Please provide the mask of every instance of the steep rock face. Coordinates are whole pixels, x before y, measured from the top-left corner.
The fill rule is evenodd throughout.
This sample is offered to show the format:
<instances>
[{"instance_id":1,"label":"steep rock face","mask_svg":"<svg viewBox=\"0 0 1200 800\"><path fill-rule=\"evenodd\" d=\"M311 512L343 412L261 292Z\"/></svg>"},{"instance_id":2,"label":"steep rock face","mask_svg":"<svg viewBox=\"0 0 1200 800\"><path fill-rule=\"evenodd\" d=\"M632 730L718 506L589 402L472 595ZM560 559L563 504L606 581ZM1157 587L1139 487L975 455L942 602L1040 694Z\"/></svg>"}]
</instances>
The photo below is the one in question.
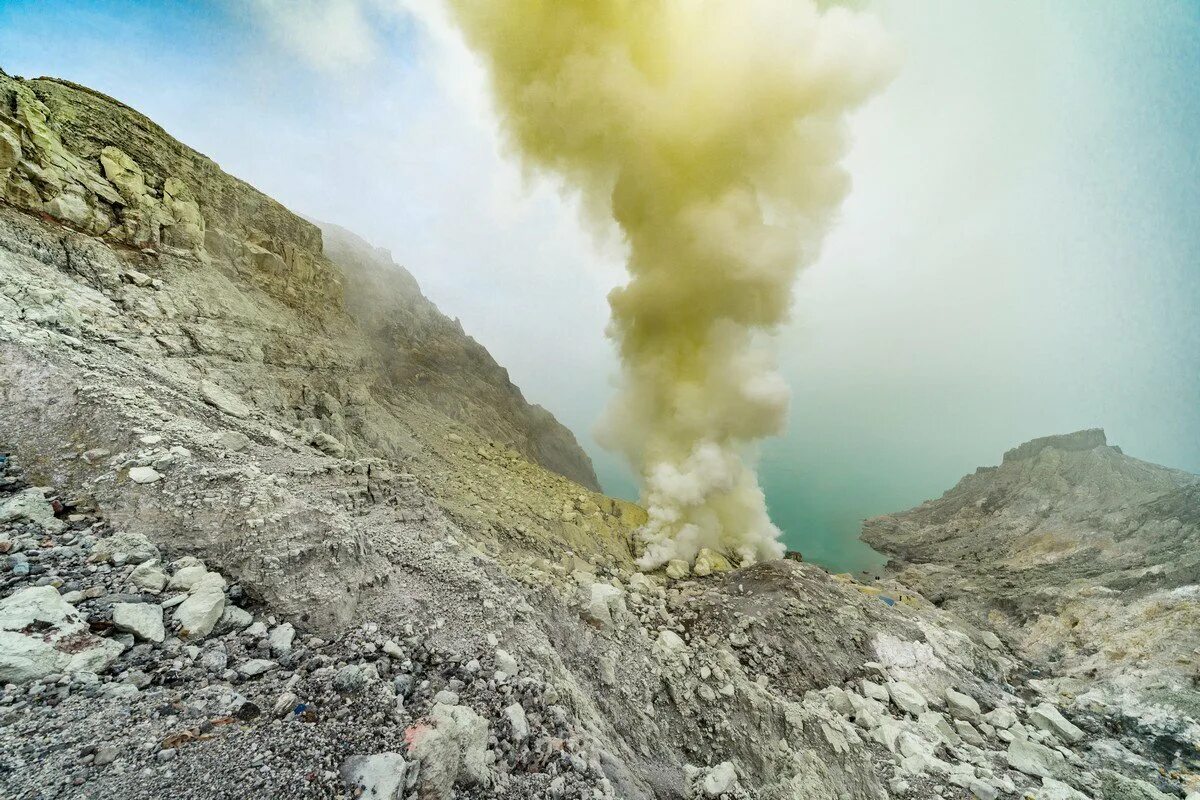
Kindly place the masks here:
<instances>
[{"instance_id":1,"label":"steep rock face","mask_svg":"<svg viewBox=\"0 0 1200 800\"><path fill-rule=\"evenodd\" d=\"M1124 702L1135 716L1172 718L1181 723L1175 733L1195 739L1200 707L1200 476L1140 461L1107 444L1103 431L1090 430L1033 440L1007 452L999 466L979 468L940 498L908 511L867 520L862 539L892 557L889 567L898 579L949 610L995 630L1032 661L1053 672L1062 688L1077 694L1107 695L1112 702Z\"/></svg>"},{"instance_id":2,"label":"steep rock face","mask_svg":"<svg viewBox=\"0 0 1200 800\"><path fill-rule=\"evenodd\" d=\"M334 229L335 264L323 250L321 230L241 181L224 173L214 162L175 140L154 123L122 104L86 88L51 79L20 81L0 73L0 197L15 207L53 220L127 250L128 268L144 267L147 285L163 276L153 274L163 256L196 262L195 278L233 286L211 286L212 314L202 307L202 294L190 320L180 326L183 341L165 338L172 355L187 355L190 348L235 359L242 357L287 363L288 367L323 364L293 331L281 339L253 342L256 297L242 304L238 332L227 330L221 306L237 289L261 291L299 322L332 329L346 326L342 268L348 269L353 312L360 314L370 339L355 358L368 372L361 384L382 383L394 394L409 393L495 441L594 491L600 490L590 462L571 434L543 409L529 405L490 355L422 296L416 282L347 231ZM359 405L352 386L335 391L315 380L284 401L297 409L295 423L314 417L312 425L355 450L367 451L360 426L346 419L347 406ZM142 279L125 277L134 286Z\"/></svg>"},{"instance_id":3,"label":"steep rock face","mask_svg":"<svg viewBox=\"0 0 1200 800\"><path fill-rule=\"evenodd\" d=\"M414 278L383 249L374 247L343 227L319 222L323 234L325 255L343 270L346 308L363 329L377 353L390 383L483 435L515 449L541 465L597 492L600 488L590 461L571 432L542 407L528 404L503 367L499 366L485 348L464 333L458 321L447 318L423 295Z\"/></svg>"}]
</instances>

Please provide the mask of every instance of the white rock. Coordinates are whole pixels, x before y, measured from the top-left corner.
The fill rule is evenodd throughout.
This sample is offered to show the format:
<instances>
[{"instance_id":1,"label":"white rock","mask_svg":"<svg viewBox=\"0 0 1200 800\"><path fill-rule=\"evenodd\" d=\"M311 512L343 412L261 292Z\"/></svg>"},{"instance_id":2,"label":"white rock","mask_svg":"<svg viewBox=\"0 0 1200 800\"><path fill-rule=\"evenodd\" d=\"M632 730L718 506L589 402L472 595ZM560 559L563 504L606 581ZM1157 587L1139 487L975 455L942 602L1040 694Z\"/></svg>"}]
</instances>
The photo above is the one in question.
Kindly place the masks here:
<instances>
[{"instance_id":1,"label":"white rock","mask_svg":"<svg viewBox=\"0 0 1200 800\"><path fill-rule=\"evenodd\" d=\"M136 588L153 593L158 593L162 591L167 582L167 575L157 561L147 561L138 565L130 575L130 583Z\"/></svg>"},{"instance_id":2,"label":"white rock","mask_svg":"<svg viewBox=\"0 0 1200 800\"><path fill-rule=\"evenodd\" d=\"M1015 738L1009 744L1006 755L1009 764L1012 768L1029 775L1053 778L1062 776L1066 770L1065 757L1060 753L1035 742L1025 739Z\"/></svg>"},{"instance_id":3,"label":"white rock","mask_svg":"<svg viewBox=\"0 0 1200 800\"><path fill-rule=\"evenodd\" d=\"M435 704L430 714L431 723L417 726L409 732L409 755L420 763L418 795L439 798L449 798L456 782L465 786L480 785L486 787L490 782L488 763L488 726L486 721L466 706Z\"/></svg>"},{"instance_id":4,"label":"white rock","mask_svg":"<svg viewBox=\"0 0 1200 800\"><path fill-rule=\"evenodd\" d=\"M293 641L295 637L295 630L291 623L284 623L271 630L268 639L271 652L277 656L288 652L292 649Z\"/></svg>"},{"instance_id":5,"label":"white rock","mask_svg":"<svg viewBox=\"0 0 1200 800\"><path fill-rule=\"evenodd\" d=\"M887 684L888 693L893 704L907 713L917 716L927 709L927 703L924 697L908 683L901 681L892 681Z\"/></svg>"},{"instance_id":6,"label":"white rock","mask_svg":"<svg viewBox=\"0 0 1200 800\"><path fill-rule=\"evenodd\" d=\"M63 600L55 588L49 585L23 589L0 601L0 683L24 683L41 678L50 673L102 673L125 649L118 641L93 636L89 631L86 620L75 608ZM68 637L71 643L68 653L55 646ZM40 628L32 636L22 632L33 627Z\"/></svg>"},{"instance_id":7,"label":"white rock","mask_svg":"<svg viewBox=\"0 0 1200 800\"><path fill-rule=\"evenodd\" d=\"M589 598L587 608L587 617L593 622L602 627L608 627L613 624L612 611L622 594L621 590L609 584L597 582L590 585Z\"/></svg>"},{"instance_id":8,"label":"white rock","mask_svg":"<svg viewBox=\"0 0 1200 800\"><path fill-rule=\"evenodd\" d=\"M167 585L167 589L172 591L181 590L190 590L204 575L208 574L207 568L203 564L192 566L186 566L178 569L171 577Z\"/></svg>"},{"instance_id":9,"label":"white rock","mask_svg":"<svg viewBox=\"0 0 1200 800\"><path fill-rule=\"evenodd\" d=\"M526 715L523 707L519 702L515 702L504 709L504 714L509 726L514 741L518 742L522 742L529 736L529 729Z\"/></svg>"},{"instance_id":10,"label":"white rock","mask_svg":"<svg viewBox=\"0 0 1200 800\"><path fill-rule=\"evenodd\" d=\"M156 561L161 557L158 548L152 544L145 535L137 533L117 532L111 536L102 538L97 541L92 552L91 559L104 562L112 560L117 554L124 554L126 563L135 564L140 564L147 561Z\"/></svg>"},{"instance_id":11,"label":"white rock","mask_svg":"<svg viewBox=\"0 0 1200 800\"><path fill-rule=\"evenodd\" d=\"M242 399L212 381L205 380L200 383L200 394L204 401L220 410L237 418L245 418L250 416L251 409Z\"/></svg>"},{"instance_id":12,"label":"white rock","mask_svg":"<svg viewBox=\"0 0 1200 800\"><path fill-rule=\"evenodd\" d=\"M49 532L57 534L66 530L66 524L54 516L53 508L40 489L30 488L17 493L0 504L0 524L22 520L34 522Z\"/></svg>"},{"instance_id":13,"label":"white rock","mask_svg":"<svg viewBox=\"0 0 1200 800\"><path fill-rule=\"evenodd\" d=\"M400 754L392 752L385 752L367 756L351 756L344 761L341 768L342 779L349 785L364 787L361 797L365 800L402 800L405 788L405 782L408 764Z\"/></svg>"},{"instance_id":14,"label":"white rock","mask_svg":"<svg viewBox=\"0 0 1200 800\"><path fill-rule=\"evenodd\" d=\"M1079 728L1065 718L1054 705L1044 702L1028 710L1028 718L1034 726L1057 736L1062 740L1069 743L1079 742L1084 737L1084 731Z\"/></svg>"},{"instance_id":15,"label":"white rock","mask_svg":"<svg viewBox=\"0 0 1200 800\"><path fill-rule=\"evenodd\" d=\"M129 478L137 484L148 484L156 482L162 479L162 475L152 467L148 466L136 466L130 468L128 472Z\"/></svg>"},{"instance_id":16,"label":"white rock","mask_svg":"<svg viewBox=\"0 0 1200 800\"><path fill-rule=\"evenodd\" d=\"M503 649L496 649L495 654L495 660L497 669L497 673L506 678L512 677L516 675L518 671L518 664L516 659Z\"/></svg>"},{"instance_id":17,"label":"white rock","mask_svg":"<svg viewBox=\"0 0 1200 800\"><path fill-rule=\"evenodd\" d=\"M990 649L995 650L999 650L1003 649L1003 643L996 634L990 631L983 631L980 637L984 644Z\"/></svg>"},{"instance_id":18,"label":"white rock","mask_svg":"<svg viewBox=\"0 0 1200 800\"><path fill-rule=\"evenodd\" d=\"M192 639L198 639L208 635L222 615L225 605L225 595L219 588L208 587L192 594L175 609L173 617L180 624L180 635Z\"/></svg>"},{"instance_id":19,"label":"white rock","mask_svg":"<svg viewBox=\"0 0 1200 800\"><path fill-rule=\"evenodd\" d=\"M951 716L957 719L962 719L972 722L977 721L981 715L981 710L977 701L972 697L964 693L951 689L946 690L946 698L948 710Z\"/></svg>"},{"instance_id":20,"label":"white rock","mask_svg":"<svg viewBox=\"0 0 1200 800\"><path fill-rule=\"evenodd\" d=\"M1017 723L1017 715L1009 708L1001 706L994 709L983 716L983 720L994 727L1001 730L1007 730Z\"/></svg>"},{"instance_id":21,"label":"white rock","mask_svg":"<svg viewBox=\"0 0 1200 800\"><path fill-rule=\"evenodd\" d=\"M716 798L724 794L733 792L738 782L736 771L732 762L725 761L711 768L702 780L701 787L705 795L710 798Z\"/></svg>"},{"instance_id":22,"label":"white rock","mask_svg":"<svg viewBox=\"0 0 1200 800\"><path fill-rule=\"evenodd\" d=\"M163 611L160 606L150 603L116 603L113 607L113 623L117 630L131 633L141 639L154 642L162 642L165 637L165 629L163 619Z\"/></svg>"}]
</instances>

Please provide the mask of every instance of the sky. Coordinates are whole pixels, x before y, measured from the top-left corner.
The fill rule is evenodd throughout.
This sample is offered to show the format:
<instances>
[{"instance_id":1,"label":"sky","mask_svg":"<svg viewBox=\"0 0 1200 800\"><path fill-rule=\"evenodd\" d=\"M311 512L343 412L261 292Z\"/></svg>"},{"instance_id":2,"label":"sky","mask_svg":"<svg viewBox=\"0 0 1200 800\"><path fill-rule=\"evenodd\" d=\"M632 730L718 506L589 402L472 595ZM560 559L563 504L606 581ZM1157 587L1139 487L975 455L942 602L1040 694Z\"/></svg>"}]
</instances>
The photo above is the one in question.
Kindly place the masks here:
<instances>
[{"instance_id":1,"label":"sky","mask_svg":"<svg viewBox=\"0 0 1200 800\"><path fill-rule=\"evenodd\" d=\"M855 540L861 520L937 496L978 465L997 463L1005 450L1033 437L1100 425L1130 455L1200 473L1200 129L1200 4L1175 0L1012 0L882 0L871 4L895 39L902 63L895 82L852 119L853 146L847 161L854 185L819 259L796 284L794 316L775 341L793 397L788 433L763 447L760 471L773 517L791 546L835 569L864 569L876 558ZM491 351L531 401L545 405L580 437L610 494L637 496L633 479L590 433L611 394L617 363L605 334L608 291L624 281L622 244L614 232L583 225L576 200L550 179L523 173L497 132L481 71L442 19L435 0L156 0L0 0L0 66L12 75L62 77L96 88L142 111L183 141L300 213L344 225L393 253L437 304Z\"/></svg>"}]
</instances>

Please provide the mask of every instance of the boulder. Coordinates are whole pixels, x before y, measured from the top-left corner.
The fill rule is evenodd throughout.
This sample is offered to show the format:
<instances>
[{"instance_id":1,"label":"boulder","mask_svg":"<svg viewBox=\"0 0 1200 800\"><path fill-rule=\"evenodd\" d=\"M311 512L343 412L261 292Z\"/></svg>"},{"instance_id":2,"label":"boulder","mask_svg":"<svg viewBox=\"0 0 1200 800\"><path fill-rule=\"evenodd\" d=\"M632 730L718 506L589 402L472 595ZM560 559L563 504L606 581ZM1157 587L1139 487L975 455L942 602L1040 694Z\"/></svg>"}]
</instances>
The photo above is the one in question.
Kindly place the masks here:
<instances>
[{"instance_id":1,"label":"boulder","mask_svg":"<svg viewBox=\"0 0 1200 800\"><path fill-rule=\"evenodd\" d=\"M89 632L86 619L60 596L57 589L48 585L26 588L0 601L0 683L24 683L42 678L52 673L103 672L125 648L118 641L94 636Z\"/></svg>"},{"instance_id":2,"label":"boulder","mask_svg":"<svg viewBox=\"0 0 1200 800\"><path fill-rule=\"evenodd\" d=\"M208 635L222 616L226 600L224 593L220 589L210 586L192 594L176 608L173 616L180 627L180 635L187 638L198 639Z\"/></svg>"},{"instance_id":3,"label":"boulder","mask_svg":"<svg viewBox=\"0 0 1200 800\"><path fill-rule=\"evenodd\" d=\"M1029 775L1046 778L1060 778L1065 774L1067 766L1064 756L1056 750L1026 739L1014 739L1009 745L1007 751L1007 759L1010 766L1014 769Z\"/></svg>"},{"instance_id":4,"label":"boulder","mask_svg":"<svg viewBox=\"0 0 1200 800\"><path fill-rule=\"evenodd\" d=\"M243 630L253 623L253 616L249 612L227 603L214 630L220 633Z\"/></svg>"},{"instance_id":5,"label":"boulder","mask_svg":"<svg viewBox=\"0 0 1200 800\"><path fill-rule=\"evenodd\" d=\"M40 489L30 488L17 493L0 504L0 523L4 523L25 520L38 524L44 529L55 534L63 532L66 528L66 524L55 517L53 508Z\"/></svg>"},{"instance_id":6,"label":"boulder","mask_svg":"<svg viewBox=\"0 0 1200 800\"><path fill-rule=\"evenodd\" d=\"M250 416L251 408L240 398L212 381L205 380L200 383L200 395L205 402L221 411L237 418L246 418Z\"/></svg>"},{"instance_id":7,"label":"boulder","mask_svg":"<svg viewBox=\"0 0 1200 800\"><path fill-rule=\"evenodd\" d=\"M1175 800L1174 796L1165 794L1147 782L1126 776L1116 772L1107 770L1100 773L1100 780L1101 790L1099 796L1101 800ZM1188 796L1187 800L1192 800L1192 796Z\"/></svg>"},{"instance_id":8,"label":"boulder","mask_svg":"<svg viewBox=\"0 0 1200 800\"><path fill-rule=\"evenodd\" d=\"M1093 800L1090 796L1079 791L1064 782L1051 778L1043 778L1041 791L1037 795L1038 800Z\"/></svg>"},{"instance_id":9,"label":"boulder","mask_svg":"<svg viewBox=\"0 0 1200 800\"><path fill-rule=\"evenodd\" d=\"M1069 743L1079 742L1085 735L1083 731L1065 718L1054 705L1044 702L1028 710L1028 716L1029 722L1039 729L1053 734L1063 741Z\"/></svg>"},{"instance_id":10,"label":"boulder","mask_svg":"<svg viewBox=\"0 0 1200 800\"><path fill-rule=\"evenodd\" d=\"M289 623L284 623L273 628L268 636L269 646L272 653L278 656L288 652L292 649L292 646L295 635L295 628Z\"/></svg>"},{"instance_id":11,"label":"boulder","mask_svg":"<svg viewBox=\"0 0 1200 800\"><path fill-rule=\"evenodd\" d=\"M738 782L736 771L732 762L726 760L708 770L701 782L701 788L707 798L717 798L734 791Z\"/></svg>"},{"instance_id":12,"label":"boulder","mask_svg":"<svg viewBox=\"0 0 1200 800\"><path fill-rule=\"evenodd\" d=\"M902 681L892 681L887 684L887 688L891 701L898 708L914 716L918 715L927 709L927 701L916 689L909 684Z\"/></svg>"},{"instance_id":13,"label":"boulder","mask_svg":"<svg viewBox=\"0 0 1200 800\"><path fill-rule=\"evenodd\" d=\"M160 481L163 476L152 467L148 466L136 466L130 468L128 472L130 480L138 484L148 484Z\"/></svg>"},{"instance_id":14,"label":"boulder","mask_svg":"<svg viewBox=\"0 0 1200 800\"><path fill-rule=\"evenodd\" d=\"M504 709L504 715L509 725L510 731L513 741L519 743L524 741L529 736L529 728L526 714L522 705L518 702L515 702Z\"/></svg>"},{"instance_id":15,"label":"boulder","mask_svg":"<svg viewBox=\"0 0 1200 800\"><path fill-rule=\"evenodd\" d=\"M428 717L408 729L405 736L409 742L409 755L420 763L418 794L424 797L450 800L455 785L487 787L490 782L488 762L488 725L486 720L466 706L436 704Z\"/></svg>"},{"instance_id":16,"label":"boulder","mask_svg":"<svg viewBox=\"0 0 1200 800\"><path fill-rule=\"evenodd\" d=\"M145 561L137 566L131 574L129 580L134 587L147 592L156 593L161 592L167 583L168 578L165 572L157 561Z\"/></svg>"},{"instance_id":17,"label":"boulder","mask_svg":"<svg viewBox=\"0 0 1200 800\"><path fill-rule=\"evenodd\" d=\"M946 690L946 698L948 711L953 718L965 720L973 723L978 721L981 716L981 710L977 701L972 697L964 693L951 689Z\"/></svg>"},{"instance_id":18,"label":"boulder","mask_svg":"<svg viewBox=\"0 0 1200 800\"><path fill-rule=\"evenodd\" d=\"M405 783L408 765L403 756L392 751L365 756L352 756L344 760L340 771L343 779L348 785L362 787L361 797L367 800L401 800L404 796Z\"/></svg>"},{"instance_id":19,"label":"boulder","mask_svg":"<svg viewBox=\"0 0 1200 800\"><path fill-rule=\"evenodd\" d=\"M186 566L179 569L171 577L167 587L170 590L190 590L202 577L208 573L207 568L202 564L196 565Z\"/></svg>"},{"instance_id":20,"label":"boulder","mask_svg":"<svg viewBox=\"0 0 1200 800\"><path fill-rule=\"evenodd\" d=\"M1006 707L997 707L983 716L983 721L1000 730L1007 730L1017 723L1017 717L1014 711Z\"/></svg>"},{"instance_id":21,"label":"boulder","mask_svg":"<svg viewBox=\"0 0 1200 800\"><path fill-rule=\"evenodd\" d=\"M586 611L586 617L592 622L600 627L610 627L613 623L612 613L619 602L622 594L621 590L609 584L597 582L591 583Z\"/></svg>"},{"instance_id":22,"label":"boulder","mask_svg":"<svg viewBox=\"0 0 1200 800\"><path fill-rule=\"evenodd\" d=\"M117 630L130 633L143 640L155 642L162 642L165 637L165 629L163 619L163 611L160 605L149 603L116 603L113 607L113 623Z\"/></svg>"}]
</instances>

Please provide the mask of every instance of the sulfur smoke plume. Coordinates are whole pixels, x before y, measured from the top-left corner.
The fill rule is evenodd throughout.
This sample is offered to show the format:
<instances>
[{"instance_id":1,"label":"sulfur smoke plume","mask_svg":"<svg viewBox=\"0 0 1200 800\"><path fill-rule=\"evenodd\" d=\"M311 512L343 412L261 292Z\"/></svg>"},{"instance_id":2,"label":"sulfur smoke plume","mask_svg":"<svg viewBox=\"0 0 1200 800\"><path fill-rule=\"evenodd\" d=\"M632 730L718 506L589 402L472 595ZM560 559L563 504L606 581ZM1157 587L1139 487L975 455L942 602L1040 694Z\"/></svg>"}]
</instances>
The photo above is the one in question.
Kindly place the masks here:
<instances>
[{"instance_id":1,"label":"sulfur smoke plume","mask_svg":"<svg viewBox=\"0 0 1200 800\"><path fill-rule=\"evenodd\" d=\"M796 273L812 261L849 184L839 162L847 147L845 116L881 86L891 72L882 32L870 15L808 0L450 0L454 16L490 72L497 110L512 144L528 166L557 174L582 195L589 214L618 223L628 246L629 283L611 293L611 335L618 345L623 371L619 392L600 428L604 443L621 450L640 474L650 518L642 533L646 548L639 565L651 569L676 558L691 562L705 546L746 563L783 555L750 459L754 442L782 431L790 393L774 364L766 337L787 318Z\"/></svg>"}]
</instances>

